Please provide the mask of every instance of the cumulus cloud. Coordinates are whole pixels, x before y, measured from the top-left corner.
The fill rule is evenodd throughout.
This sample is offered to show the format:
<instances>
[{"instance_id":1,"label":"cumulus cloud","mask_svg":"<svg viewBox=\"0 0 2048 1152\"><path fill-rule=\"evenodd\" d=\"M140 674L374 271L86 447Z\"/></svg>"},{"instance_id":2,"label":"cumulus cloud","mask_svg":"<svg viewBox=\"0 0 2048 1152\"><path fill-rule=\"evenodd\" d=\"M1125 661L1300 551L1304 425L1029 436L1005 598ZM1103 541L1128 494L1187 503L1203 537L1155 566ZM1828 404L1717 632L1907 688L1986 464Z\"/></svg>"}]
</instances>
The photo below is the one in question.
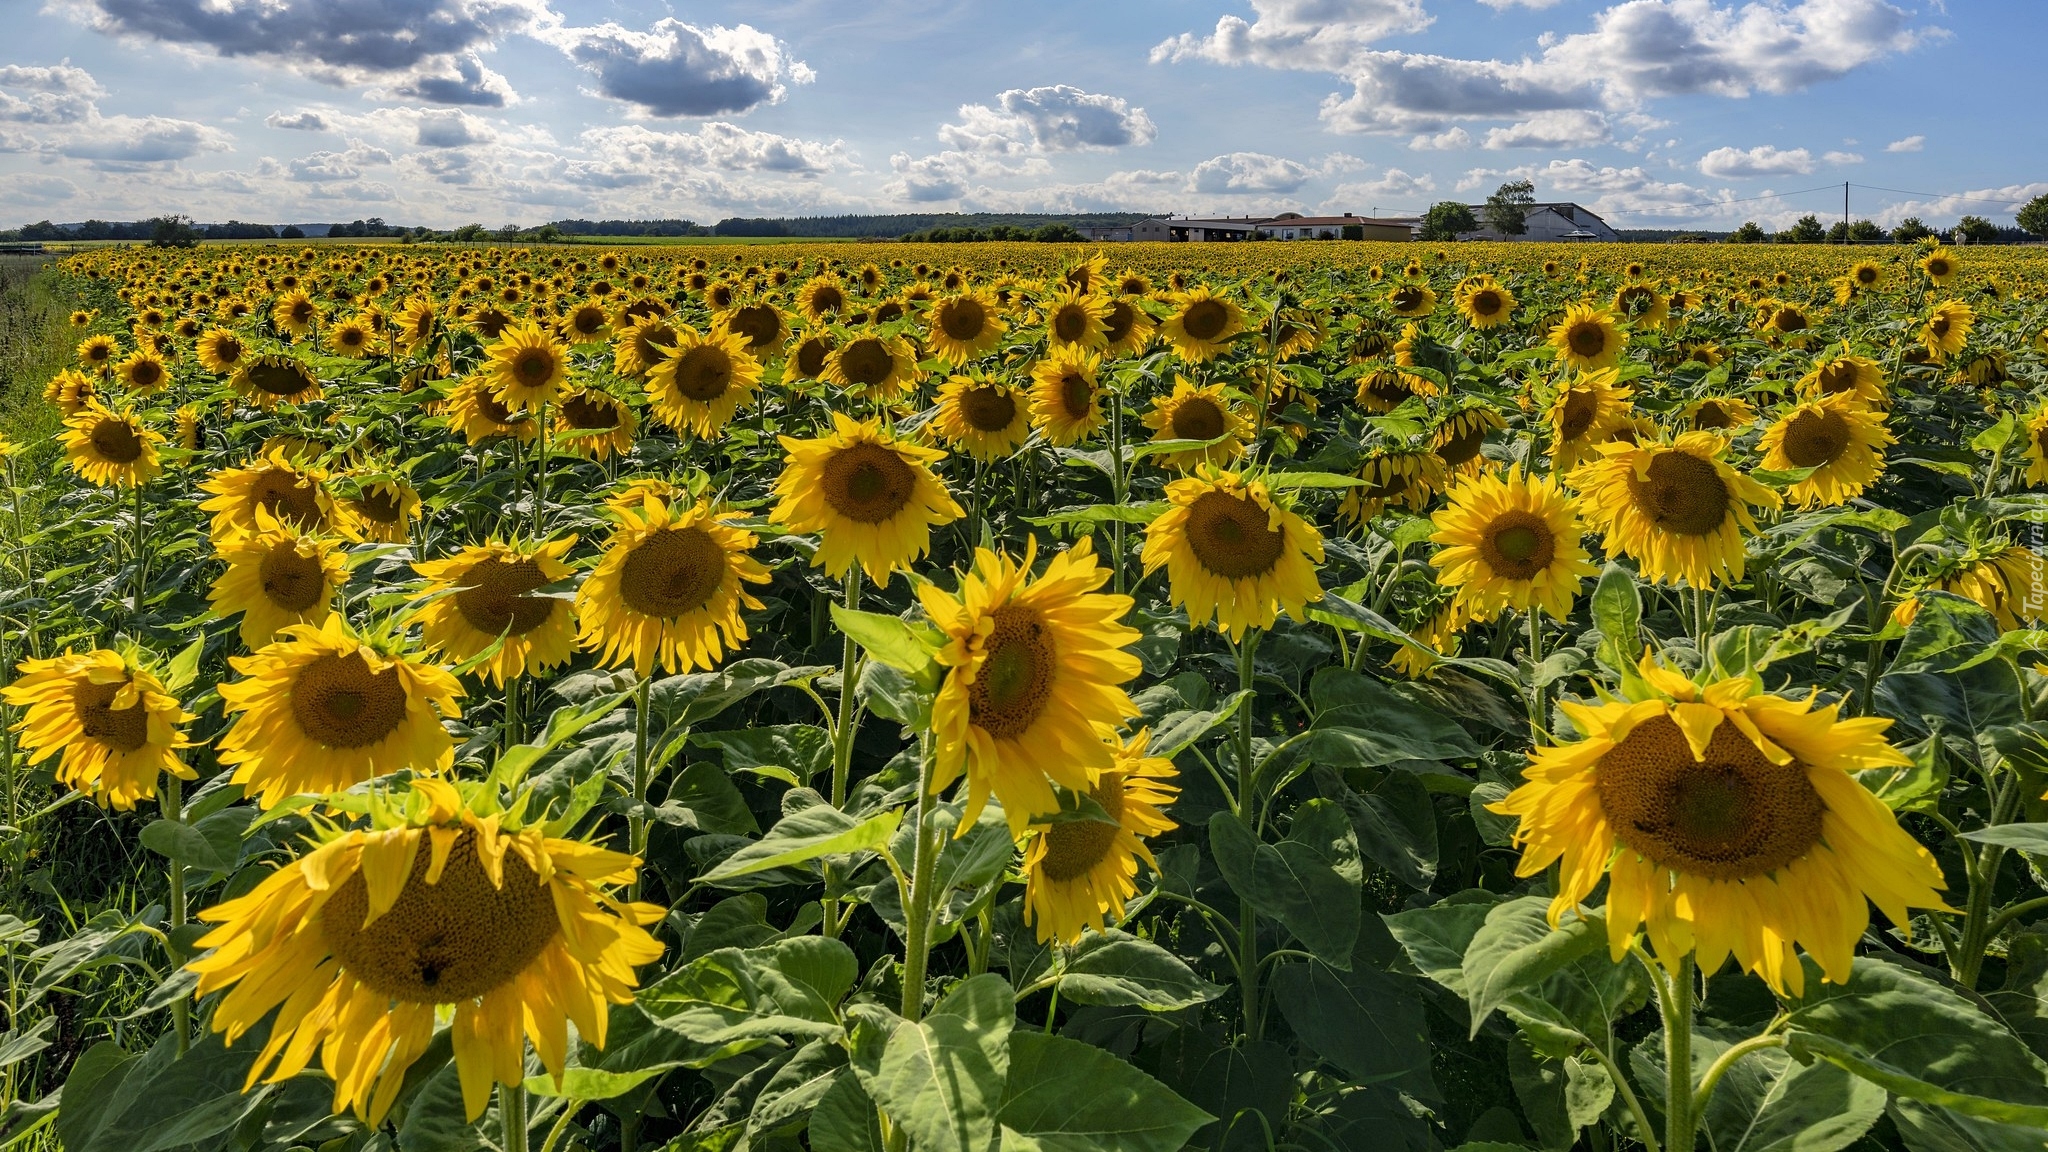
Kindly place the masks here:
<instances>
[{"instance_id":1,"label":"cumulus cloud","mask_svg":"<svg viewBox=\"0 0 2048 1152\"><path fill-rule=\"evenodd\" d=\"M990 155L956 150L945 150L928 156L914 157L905 152L891 155L890 166L896 177L884 186L885 194L899 199L922 203L959 199L967 194L975 180L1024 175L1044 175L1052 170L1043 158L1029 157L1013 164Z\"/></svg>"},{"instance_id":2,"label":"cumulus cloud","mask_svg":"<svg viewBox=\"0 0 2048 1152\"><path fill-rule=\"evenodd\" d=\"M1343 154L1331 154L1320 165L1310 166L1297 161L1256 152L1242 151L1219 155L1196 165L1189 175L1188 190L1207 195L1235 195L1297 192L1312 179L1346 171L1355 171L1365 166L1357 158Z\"/></svg>"},{"instance_id":3,"label":"cumulus cloud","mask_svg":"<svg viewBox=\"0 0 2048 1152\"><path fill-rule=\"evenodd\" d=\"M1459 192L1473 192L1490 188L1502 180L1527 179L1546 191L1567 195L1611 220L1628 217L1695 217L1704 210L1711 210L1715 201L1730 199L1734 195L1724 190L1714 193L1685 183L1656 180L1641 166L1618 167L1596 164L1580 157L1505 169L1472 169L1455 184Z\"/></svg>"},{"instance_id":4,"label":"cumulus cloud","mask_svg":"<svg viewBox=\"0 0 2048 1152\"><path fill-rule=\"evenodd\" d=\"M610 22L591 28L556 28L542 35L596 77L596 92L656 117L697 117L736 113L784 98L789 84L809 83L815 76L809 66L790 57L785 46L770 35L747 25L701 27L666 17L641 33Z\"/></svg>"},{"instance_id":5,"label":"cumulus cloud","mask_svg":"<svg viewBox=\"0 0 2048 1152\"><path fill-rule=\"evenodd\" d=\"M1150 52L1153 62L1199 60L1225 64L1249 64L1294 70L1341 71L1364 46L1390 35L1421 31L1433 22L1420 0L1252 0L1255 20L1248 22L1233 14L1221 17L1210 34L1183 33L1159 44Z\"/></svg>"},{"instance_id":6,"label":"cumulus cloud","mask_svg":"<svg viewBox=\"0 0 2048 1152\"><path fill-rule=\"evenodd\" d=\"M264 120L265 125L274 129L322 132L331 130L333 124L325 114L314 110L303 110L293 113L287 113L280 111L270 113Z\"/></svg>"},{"instance_id":7,"label":"cumulus cloud","mask_svg":"<svg viewBox=\"0 0 2048 1152\"><path fill-rule=\"evenodd\" d=\"M1507 127L1490 129L1486 134L1484 147L1490 149L1578 147L1606 143L1613 137L1608 116L1591 110L1564 109L1543 112Z\"/></svg>"},{"instance_id":8,"label":"cumulus cloud","mask_svg":"<svg viewBox=\"0 0 2048 1152\"><path fill-rule=\"evenodd\" d=\"M1956 218L1964 214L1992 217L2011 216L2035 197L2048 194L2048 182L2033 182L1992 188L1969 189L1953 195L1927 199L1910 199L1889 205L1873 216L1880 224L1891 225L1908 216L1918 216L1931 221Z\"/></svg>"},{"instance_id":9,"label":"cumulus cloud","mask_svg":"<svg viewBox=\"0 0 2048 1152\"><path fill-rule=\"evenodd\" d=\"M49 66L0 65L0 123L55 125L75 123L89 119L95 112L95 98L104 94L104 90L87 71L64 64Z\"/></svg>"},{"instance_id":10,"label":"cumulus cloud","mask_svg":"<svg viewBox=\"0 0 2048 1152\"><path fill-rule=\"evenodd\" d=\"M1441 151L1460 150L1471 147L1474 141L1472 135L1463 127L1453 127L1443 132L1433 134L1425 133L1414 136L1409 143L1410 150L1423 151Z\"/></svg>"},{"instance_id":11,"label":"cumulus cloud","mask_svg":"<svg viewBox=\"0 0 2048 1152\"><path fill-rule=\"evenodd\" d=\"M1913 135L1888 143L1885 149L1887 153L1916 153L1923 150L1926 138L1924 135Z\"/></svg>"},{"instance_id":12,"label":"cumulus cloud","mask_svg":"<svg viewBox=\"0 0 2048 1152\"><path fill-rule=\"evenodd\" d=\"M957 150L1005 153L1024 151L1056 152L1113 150L1125 146L1150 144L1157 134L1155 125L1143 109L1131 107L1123 97L1091 93L1065 84L1003 91L994 105L968 104L959 107L960 123L941 126L940 141Z\"/></svg>"},{"instance_id":13,"label":"cumulus cloud","mask_svg":"<svg viewBox=\"0 0 2048 1152\"><path fill-rule=\"evenodd\" d=\"M693 132L658 132L637 124L587 130L579 140L596 159L572 165L572 178L605 185L636 181L636 176L657 179L663 172L696 169L723 172L753 171L812 177L844 165L847 158L844 143L811 141L765 132L752 131L726 122L709 122Z\"/></svg>"},{"instance_id":14,"label":"cumulus cloud","mask_svg":"<svg viewBox=\"0 0 2048 1152\"><path fill-rule=\"evenodd\" d=\"M506 77L486 67L473 52L417 70L401 79L389 89L390 95L442 104L490 107L503 107L516 101L516 95Z\"/></svg>"},{"instance_id":15,"label":"cumulus cloud","mask_svg":"<svg viewBox=\"0 0 2048 1152\"><path fill-rule=\"evenodd\" d=\"M424 113L419 117L415 130L414 143L422 147L445 149L490 142L496 138L496 134L489 124L478 117L464 112L452 110L437 110Z\"/></svg>"},{"instance_id":16,"label":"cumulus cloud","mask_svg":"<svg viewBox=\"0 0 2048 1152\"><path fill-rule=\"evenodd\" d=\"M1728 179L1781 175L1802 175L1812 173L1816 168L1811 152L1803 148L1784 150L1768 145L1761 145L1746 150L1729 147L1718 148L1706 154L1698 163L1699 172L1710 177Z\"/></svg>"},{"instance_id":17,"label":"cumulus cloud","mask_svg":"<svg viewBox=\"0 0 2048 1152\"><path fill-rule=\"evenodd\" d=\"M105 95L105 90L88 71L66 64L46 66L0 65L0 87L38 92L81 96L91 98Z\"/></svg>"},{"instance_id":18,"label":"cumulus cloud","mask_svg":"<svg viewBox=\"0 0 2048 1152\"><path fill-rule=\"evenodd\" d=\"M29 153L91 161L97 166L153 164L184 159L202 152L231 150L232 142L225 132L191 121L159 116L102 115L94 99L105 91L87 71L64 64L52 66L0 66L0 152ZM35 129L56 129L45 134Z\"/></svg>"},{"instance_id":19,"label":"cumulus cloud","mask_svg":"<svg viewBox=\"0 0 2048 1152\"><path fill-rule=\"evenodd\" d=\"M1864 156L1858 153L1847 151L1829 151L1824 153L1822 159L1830 165L1843 166L1864 163Z\"/></svg>"},{"instance_id":20,"label":"cumulus cloud","mask_svg":"<svg viewBox=\"0 0 2048 1152\"><path fill-rule=\"evenodd\" d=\"M1598 81L1585 73L1566 75L1539 62L1527 60L1511 63L1389 51L1360 53L1348 71L1353 90L1349 96L1334 94L1324 100L1319 113L1326 126L1337 132L1436 131L1455 120L1498 119L1549 111L1598 107L1601 98Z\"/></svg>"},{"instance_id":21,"label":"cumulus cloud","mask_svg":"<svg viewBox=\"0 0 2048 1152\"><path fill-rule=\"evenodd\" d=\"M1398 168L1387 168L1379 178L1362 181L1348 181L1337 185L1322 206L1325 212L1333 213L1358 210L1362 207L1374 207L1403 209L1424 207L1419 200L1435 192L1437 185L1435 180L1427 174L1413 175Z\"/></svg>"}]
</instances>

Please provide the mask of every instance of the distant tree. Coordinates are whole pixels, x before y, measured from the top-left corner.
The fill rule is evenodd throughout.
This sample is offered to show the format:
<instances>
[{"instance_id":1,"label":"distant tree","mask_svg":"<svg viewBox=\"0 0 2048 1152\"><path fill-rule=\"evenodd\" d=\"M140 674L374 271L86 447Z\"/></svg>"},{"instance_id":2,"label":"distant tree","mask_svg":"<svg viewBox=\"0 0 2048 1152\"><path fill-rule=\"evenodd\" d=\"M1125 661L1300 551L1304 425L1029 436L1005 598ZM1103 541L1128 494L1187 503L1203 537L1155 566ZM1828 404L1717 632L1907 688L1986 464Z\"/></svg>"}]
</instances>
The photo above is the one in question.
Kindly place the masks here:
<instances>
[{"instance_id":1,"label":"distant tree","mask_svg":"<svg viewBox=\"0 0 2048 1152\"><path fill-rule=\"evenodd\" d=\"M2020 209L2016 215L2016 222L2020 228L2037 237L2048 239L2048 193L2035 198Z\"/></svg>"},{"instance_id":2,"label":"distant tree","mask_svg":"<svg viewBox=\"0 0 2048 1152\"><path fill-rule=\"evenodd\" d=\"M302 228L296 225L286 225L280 229L277 236L281 239L304 239L306 235Z\"/></svg>"},{"instance_id":3,"label":"distant tree","mask_svg":"<svg viewBox=\"0 0 2048 1152\"><path fill-rule=\"evenodd\" d=\"M1729 242L1740 244L1754 244L1765 243L1768 238L1763 229L1754 221L1746 221L1729 235Z\"/></svg>"},{"instance_id":4,"label":"distant tree","mask_svg":"<svg viewBox=\"0 0 2048 1152\"><path fill-rule=\"evenodd\" d=\"M201 236L188 217L179 214L152 218L151 222L150 246L161 248L186 248L198 246Z\"/></svg>"},{"instance_id":5,"label":"distant tree","mask_svg":"<svg viewBox=\"0 0 2048 1152\"><path fill-rule=\"evenodd\" d=\"M20 231L20 239L32 241L48 241L68 239L72 233L46 219L24 226Z\"/></svg>"},{"instance_id":6,"label":"distant tree","mask_svg":"<svg viewBox=\"0 0 2048 1152\"><path fill-rule=\"evenodd\" d=\"M1985 218L1973 215L1966 215L1961 218L1954 230L1955 236L1958 242L1977 244L1995 242L1998 238L1999 228Z\"/></svg>"},{"instance_id":7,"label":"distant tree","mask_svg":"<svg viewBox=\"0 0 2048 1152\"><path fill-rule=\"evenodd\" d=\"M1502 184L1488 199L1484 207L1484 217L1488 228L1503 235L1521 235L1525 233L1527 212L1534 203L1534 184L1527 179Z\"/></svg>"},{"instance_id":8,"label":"distant tree","mask_svg":"<svg viewBox=\"0 0 2048 1152\"><path fill-rule=\"evenodd\" d=\"M1083 235L1069 223L1048 223L1033 230L1030 235L1031 240L1043 243L1077 242L1085 240Z\"/></svg>"},{"instance_id":9,"label":"distant tree","mask_svg":"<svg viewBox=\"0 0 2048 1152\"><path fill-rule=\"evenodd\" d=\"M1843 221L1836 221L1827 229L1827 242L1831 244L1846 243L1849 237L1849 225Z\"/></svg>"},{"instance_id":10,"label":"distant tree","mask_svg":"<svg viewBox=\"0 0 2048 1152\"><path fill-rule=\"evenodd\" d=\"M1445 201L1440 202L1429 209L1423 218L1420 239L1427 241L1455 240L1459 234L1478 230L1478 223L1469 206L1461 202Z\"/></svg>"},{"instance_id":11,"label":"distant tree","mask_svg":"<svg viewBox=\"0 0 2048 1152\"><path fill-rule=\"evenodd\" d=\"M1000 223L990 226L987 230L987 237L993 241L1016 241L1030 238L1028 230L1009 224Z\"/></svg>"},{"instance_id":12,"label":"distant tree","mask_svg":"<svg viewBox=\"0 0 2048 1152\"><path fill-rule=\"evenodd\" d=\"M1779 232L1774 239L1780 243L1806 244L1821 243L1828 237L1826 231L1814 215L1807 215L1799 220L1789 229Z\"/></svg>"},{"instance_id":13,"label":"distant tree","mask_svg":"<svg viewBox=\"0 0 2048 1152\"><path fill-rule=\"evenodd\" d=\"M1872 221L1866 219L1857 221L1848 228L1848 239L1855 243L1877 243L1886 240L1886 232Z\"/></svg>"},{"instance_id":14,"label":"distant tree","mask_svg":"<svg viewBox=\"0 0 2048 1152\"><path fill-rule=\"evenodd\" d=\"M484 240L488 234L486 229L479 223L472 222L464 225L455 230L451 235L452 240L463 242L476 242Z\"/></svg>"},{"instance_id":15,"label":"distant tree","mask_svg":"<svg viewBox=\"0 0 2048 1152\"><path fill-rule=\"evenodd\" d=\"M1891 230L1890 237L1894 243L1911 244L1935 233L1917 217L1907 217Z\"/></svg>"}]
</instances>

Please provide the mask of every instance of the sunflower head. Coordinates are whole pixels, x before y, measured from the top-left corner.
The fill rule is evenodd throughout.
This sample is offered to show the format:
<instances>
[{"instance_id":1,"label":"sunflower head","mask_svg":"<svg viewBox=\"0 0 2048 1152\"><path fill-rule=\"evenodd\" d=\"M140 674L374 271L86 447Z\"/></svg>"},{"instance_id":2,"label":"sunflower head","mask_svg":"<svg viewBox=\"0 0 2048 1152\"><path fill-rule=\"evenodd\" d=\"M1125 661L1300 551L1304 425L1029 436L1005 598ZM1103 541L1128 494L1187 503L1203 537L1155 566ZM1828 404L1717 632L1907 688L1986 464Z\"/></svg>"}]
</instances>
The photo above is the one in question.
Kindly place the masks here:
<instances>
[{"instance_id":1,"label":"sunflower head","mask_svg":"<svg viewBox=\"0 0 2048 1152\"><path fill-rule=\"evenodd\" d=\"M568 378L568 352L547 328L537 323L527 322L504 327L486 353L485 377L489 382L494 397L510 411L520 413L554 402Z\"/></svg>"},{"instance_id":2,"label":"sunflower head","mask_svg":"<svg viewBox=\"0 0 2048 1152\"><path fill-rule=\"evenodd\" d=\"M1167 484L1168 509L1148 526L1143 553L1146 573L1167 567L1172 601L1187 608L1191 622L1199 626L1212 620L1235 640L1250 628L1269 628L1282 610L1299 621L1306 604L1323 597L1315 572L1324 555L1321 533L1271 493L1264 482L1202 465L1194 476Z\"/></svg>"},{"instance_id":3,"label":"sunflower head","mask_svg":"<svg viewBox=\"0 0 2048 1152\"><path fill-rule=\"evenodd\" d=\"M820 379L848 390L858 398L891 401L900 398L917 377L916 358L908 343L901 336L886 335L887 329L857 330L831 349L825 359Z\"/></svg>"},{"instance_id":4,"label":"sunflower head","mask_svg":"<svg viewBox=\"0 0 2048 1152\"><path fill-rule=\"evenodd\" d=\"M995 299L982 292L964 292L938 300L927 314L927 341L935 354L954 366L963 365L995 349L1007 328Z\"/></svg>"},{"instance_id":5,"label":"sunflower head","mask_svg":"<svg viewBox=\"0 0 2048 1152\"><path fill-rule=\"evenodd\" d=\"M1583 304L1574 304L1567 309L1562 319L1552 328L1548 341L1561 363L1574 370L1589 371L1614 367L1618 362L1627 338L1616 324L1611 313Z\"/></svg>"},{"instance_id":6,"label":"sunflower head","mask_svg":"<svg viewBox=\"0 0 2048 1152\"><path fill-rule=\"evenodd\" d=\"M1175 310L1160 327L1160 332L1179 357L1192 363L1204 363L1226 352L1230 342L1245 326L1245 316L1242 308L1233 300L1214 293L1204 284L1176 294L1174 298Z\"/></svg>"},{"instance_id":7,"label":"sunflower head","mask_svg":"<svg viewBox=\"0 0 2048 1152\"><path fill-rule=\"evenodd\" d=\"M93 402L66 420L63 438L64 449L71 466L90 484L133 488L146 483L162 471L159 449L164 439L129 408L107 409Z\"/></svg>"},{"instance_id":8,"label":"sunflower head","mask_svg":"<svg viewBox=\"0 0 2048 1152\"><path fill-rule=\"evenodd\" d=\"M1439 584L1458 589L1458 602L1468 619L1487 622L1507 607L1525 611L1537 606L1559 619L1567 617L1583 578L1596 572L1580 542L1583 530L1575 501L1550 478L1523 474L1518 464L1503 475L1485 473L1465 479L1450 489L1448 506L1431 517L1437 531L1430 539L1441 547L1429 562L1439 569Z\"/></svg>"},{"instance_id":9,"label":"sunflower head","mask_svg":"<svg viewBox=\"0 0 2048 1152\"><path fill-rule=\"evenodd\" d=\"M1177 377L1173 393L1160 398L1144 419L1145 426L1154 430L1154 441L1198 441L1203 445L1160 453L1159 460L1163 467L1185 471L1202 464L1227 465L1241 453L1250 430L1250 423L1234 404L1221 383L1198 387L1184 377Z\"/></svg>"},{"instance_id":10,"label":"sunflower head","mask_svg":"<svg viewBox=\"0 0 2048 1152\"><path fill-rule=\"evenodd\" d=\"M1024 915L1041 943L1072 944L1089 928L1102 931L1108 916L1122 909L1136 893L1137 860L1157 866L1143 838L1171 831L1178 825L1162 811L1178 796L1177 770L1168 758L1148 755L1149 729L1142 729L1126 741L1111 741L1112 762L1085 792L1114 823L1086 819L1033 825L1026 842L1023 866L1026 882Z\"/></svg>"},{"instance_id":11,"label":"sunflower head","mask_svg":"<svg viewBox=\"0 0 2048 1152\"><path fill-rule=\"evenodd\" d=\"M1102 358L1078 347L1070 346L1041 360L1032 371L1031 408L1032 421L1056 447L1066 447L1083 440L1105 424L1101 400L1103 393L1097 377Z\"/></svg>"},{"instance_id":12,"label":"sunflower head","mask_svg":"<svg viewBox=\"0 0 2048 1152\"><path fill-rule=\"evenodd\" d=\"M951 376L939 389L937 408L931 427L948 445L986 463L1009 457L1025 442L1029 433L1029 394L997 377L976 372Z\"/></svg>"},{"instance_id":13,"label":"sunflower head","mask_svg":"<svg viewBox=\"0 0 2048 1152\"><path fill-rule=\"evenodd\" d=\"M280 404L297 404L319 399L323 393L322 382L312 368L303 361L288 354L275 353L245 357L238 362L230 383L236 392L265 411L272 411Z\"/></svg>"},{"instance_id":14,"label":"sunflower head","mask_svg":"<svg viewBox=\"0 0 2048 1152\"><path fill-rule=\"evenodd\" d=\"M630 663L643 678L657 665L671 673L716 667L726 652L742 646L749 634L739 612L763 607L744 585L769 581L767 570L750 554L757 537L727 523L738 516L703 500L680 508L650 494L636 507L613 503L618 526L597 568L578 590L576 599L581 645L599 651L605 665Z\"/></svg>"},{"instance_id":15,"label":"sunflower head","mask_svg":"<svg viewBox=\"0 0 2048 1152\"><path fill-rule=\"evenodd\" d=\"M1728 442L1716 433L1696 431L1682 434L1670 443L1612 443L1600 446L1601 456L1577 467L1567 481L1581 495L1581 509L1591 525L1604 533L1607 552L1635 557L1645 579L1674 582L1683 577L1695 589L1741 579L1745 562L1744 535L1757 531L1751 507L1777 508L1782 500L1776 492L1739 473L1721 459Z\"/></svg>"},{"instance_id":16,"label":"sunflower head","mask_svg":"<svg viewBox=\"0 0 2048 1152\"><path fill-rule=\"evenodd\" d=\"M58 756L57 782L120 810L132 810L138 801L155 797L159 775L166 772L184 781L197 778L178 751L192 746L182 728L197 717L184 711L162 675L137 651L101 650L22 662L12 683L0 690L0 700L24 712L13 727L32 765Z\"/></svg>"},{"instance_id":17,"label":"sunflower head","mask_svg":"<svg viewBox=\"0 0 2048 1152\"><path fill-rule=\"evenodd\" d=\"M673 427L690 430L702 438L716 435L750 396L761 378L761 364L747 350L747 338L737 333L716 329L701 335L692 327L682 326L673 349L648 374L648 393L655 414Z\"/></svg>"},{"instance_id":18,"label":"sunflower head","mask_svg":"<svg viewBox=\"0 0 2048 1152\"><path fill-rule=\"evenodd\" d=\"M965 515L930 467L945 456L944 451L917 446L887 435L879 421L858 422L834 412L832 431L816 439L779 438L788 455L774 491L780 499L770 518L794 532L818 532L822 538L812 561L837 579L857 562L877 584L886 583L894 570L905 569L929 548L930 528Z\"/></svg>"},{"instance_id":19,"label":"sunflower head","mask_svg":"<svg viewBox=\"0 0 2048 1152\"><path fill-rule=\"evenodd\" d=\"M573 535L539 545L494 542L466 547L446 560L416 562L413 569L426 581L419 615L425 646L443 658L463 664L495 648L476 669L487 680L501 685L530 671L538 673L567 662L575 652L571 604L565 597L543 593L542 589L568 577L573 571L562 559L577 541Z\"/></svg>"}]
</instances>

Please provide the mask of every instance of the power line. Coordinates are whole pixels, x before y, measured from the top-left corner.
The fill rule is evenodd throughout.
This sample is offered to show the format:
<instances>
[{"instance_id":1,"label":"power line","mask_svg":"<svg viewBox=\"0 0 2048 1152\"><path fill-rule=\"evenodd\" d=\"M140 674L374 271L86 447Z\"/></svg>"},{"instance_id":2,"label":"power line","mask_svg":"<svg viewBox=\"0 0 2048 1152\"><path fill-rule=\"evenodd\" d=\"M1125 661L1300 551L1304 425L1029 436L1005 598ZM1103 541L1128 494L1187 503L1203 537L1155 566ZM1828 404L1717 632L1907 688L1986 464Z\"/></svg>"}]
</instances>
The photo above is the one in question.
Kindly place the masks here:
<instances>
[{"instance_id":1,"label":"power line","mask_svg":"<svg viewBox=\"0 0 2048 1152\"><path fill-rule=\"evenodd\" d=\"M1856 184L1850 186L1864 190L1888 192L1896 194L1935 199L1958 200L1978 203L2011 206L2017 199L1994 199L1953 194L1922 192Z\"/></svg>"}]
</instances>

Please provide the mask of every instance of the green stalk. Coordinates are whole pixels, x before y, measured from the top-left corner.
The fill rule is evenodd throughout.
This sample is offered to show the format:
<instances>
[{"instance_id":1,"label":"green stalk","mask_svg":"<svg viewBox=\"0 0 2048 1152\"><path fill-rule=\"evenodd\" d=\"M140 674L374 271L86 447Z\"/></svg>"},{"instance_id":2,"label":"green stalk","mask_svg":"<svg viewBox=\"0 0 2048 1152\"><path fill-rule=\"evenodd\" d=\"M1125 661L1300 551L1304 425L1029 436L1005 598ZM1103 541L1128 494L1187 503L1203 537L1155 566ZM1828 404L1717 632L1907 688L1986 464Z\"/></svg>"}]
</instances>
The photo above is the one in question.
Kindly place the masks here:
<instances>
[{"instance_id":1,"label":"green stalk","mask_svg":"<svg viewBox=\"0 0 2048 1152\"><path fill-rule=\"evenodd\" d=\"M859 673L859 648L853 637L849 634L842 637L841 685L836 718L833 729L832 789L831 798L833 806L844 809L850 785L851 758L856 727L856 695ZM836 938L843 926L834 892L836 876L832 863L826 862L824 872L825 886L822 931L829 938ZM849 570L844 582L845 604L848 611L858 611L862 589L862 568L856 563Z\"/></svg>"},{"instance_id":2,"label":"green stalk","mask_svg":"<svg viewBox=\"0 0 2048 1152\"><path fill-rule=\"evenodd\" d=\"M644 861L648 837L648 824L643 812L650 783L648 748L650 677L642 677L636 687L636 724L633 777L634 808L629 818L629 838L631 854ZM639 900L642 883L637 874L629 889L629 899Z\"/></svg>"},{"instance_id":3,"label":"green stalk","mask_svg":"<svg viewBox=\"0 0 2048 1152\"><path fill-rule=\"evenodd\" d=\"M1691 1063L1691 1038L1693 1023L1693 985L1696 970L1694 958L1689 954L1681 960L1677 975L1659 982L1660 1008L1664 1023L1667 1070L1666 1130L1664 1145L1665 1152L1690 1152L1694 1147L1698 1117L1694 1102Z\"/></svg>"},{"instance_id":4,"label":"green stalk","mask_svg":"<svg viewBox=\"0 0 2048 1152\"><path fill-rule=\"evenodd\" d=\"M542 527L542 513L547 500L549 484L549 466L550 458L547 404L543 402L539 408L539 448L536 458L536 494L531 521L531 532L536 540L540 539Z\"/></svg>"},{"instance_id":5,"label":"green stalk","mask_svg":"<svg viewBox=\"0 0 2048 1152\"><path fill-rule=\"evenodd\" d=\"M527 1152L528 1145L526 1094L523 1085L511 1085L499 1084L499 1102L502 1126L502 1152Z\"/></svg>"},{"instance_id":6,"label":"green stalk","mask_svg":"<svg viewBox=\"0 0 2048 1152\"><path fill-rule=\"evenodd\" d=\"M174 856L168 862L170 932L167 936L166 952L173 966L181 965L183 960L176 944L170 942L187 922L184 863ZM184 823L181 782L175 775L166 774L159 797L163 818L176 823ZM189 1043L189 999L180 996L172 1002L173 1027L178 1055L182 1055L187 1051Z\"/></svg>"},{"instance_id":7,"label":"green stalk","mask_svg":"<svg viewBox=\"0 0 2048 1152\"><path fill-rule=\"evenodd\" d=\"M1257 951L1257 912L1251 902L1240 898L1238 970L1247 1039L1255 1041L1261 1037L1259 980L1260 960ZM1239 780L1238 815L1257 836L1260 820L1256 773L1252 764L1254 701L1248 700L1239 706L1237 770ZM1255 680L1255 655L1262 632L1253 629L1238 645L1239 691L1251 691Z\"/></svg>"},{"instance_id":8,"label":"green stalk","mask_svg":"<svg viewBox=\"0 0 2048 1152\"><path fill-rule=\"evenodd\" d=\"M1127 484L1123 451L1121 394L1113 389L1110 393L1110 441L1112 472L1113 502L1120 509L1125 503ZM1121 519L1112 521L1113 591L1121 596L1125 590L1125 525Z\"/></svg>"},{"instance_id":9,"label":"green stalk","mask_svg":"<svg viewBox=\"0 0 2048 1152\"><path fill-rule=\"evenodd\" d=\"M1532 744L1541 744L1546 737L1547 701L1547 689L1536 682L1537 669L1543 661L1541 634L1541 608L1532 602L1526 613L1529 653L1531 664L1531 682L1527 698Z\"/></svg>"},{"instance_id":10,"label":"green stalk","mask_svg":"<svg viewBox=\"0 0 2048 1152\"><path fill-rule=\"evenodd\" d=\"M927 732L920 735L920 771L912 867L911 888L906 901L906 950L900 1011L904 1019L915 1022L921 1018L930 945L930 926L933 898L933 883L938 849L931 819L933 798L931 785L934 763L931 734Z\"/></svg>"},{"instance_id":11,"label":"green stalk","mask_svg":"<svg viewBox=\"0 0 2048 1152\"><path fill-rule=\"evenodd\" d=\"M143 511L145 485L138 483L133 488L132 560L135 566L135 581L132 595L131 616L139 617L146 584L146 556L144 544L145 533Z\"/></svg>"}]
</instances>

